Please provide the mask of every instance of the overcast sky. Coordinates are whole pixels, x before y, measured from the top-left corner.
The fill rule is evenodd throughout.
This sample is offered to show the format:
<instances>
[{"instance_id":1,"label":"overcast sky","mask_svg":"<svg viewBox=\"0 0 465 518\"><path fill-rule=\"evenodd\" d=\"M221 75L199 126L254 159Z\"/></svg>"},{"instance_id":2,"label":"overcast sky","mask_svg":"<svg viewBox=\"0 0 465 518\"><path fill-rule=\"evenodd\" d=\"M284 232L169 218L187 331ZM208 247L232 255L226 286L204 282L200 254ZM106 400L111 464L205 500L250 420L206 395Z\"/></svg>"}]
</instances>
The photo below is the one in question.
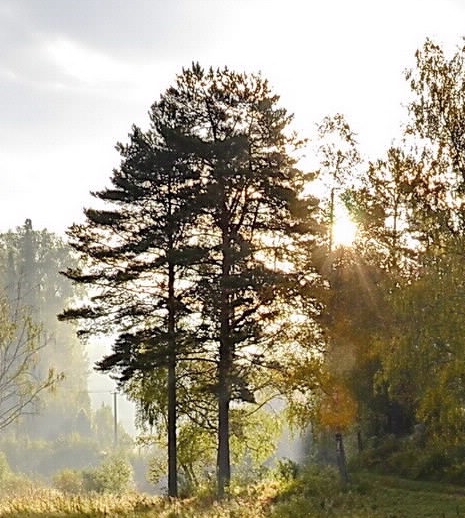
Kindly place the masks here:
<instances>
[{"instance_id":1,"label":"overcast sky","mask_svg":"<svg viewBox=\"0 0 465 518\"><path fill-rule=\"evenodd\" d=\"M311 136L314 124L327 114L343 112L359 136L362 151L373 157L382 152L396 135L402 113L401 102L408 95L402 71L413 64L413 54L427 36L452 49L461 44L465 29L465 0L62 0L0 0L0 232L21 224L30 217L35 228L62 232L72 223L81 219L82 208L93 204L88 192L106 186L112 170L120 162L114 146L117 141L125 141L132 122L146 127L148 109L183 67L197 60L205 67L226 65L239 71L261 71L281 97L282 104L295 115L295 126L303 136Z\"/></svg>"}]
</instances>

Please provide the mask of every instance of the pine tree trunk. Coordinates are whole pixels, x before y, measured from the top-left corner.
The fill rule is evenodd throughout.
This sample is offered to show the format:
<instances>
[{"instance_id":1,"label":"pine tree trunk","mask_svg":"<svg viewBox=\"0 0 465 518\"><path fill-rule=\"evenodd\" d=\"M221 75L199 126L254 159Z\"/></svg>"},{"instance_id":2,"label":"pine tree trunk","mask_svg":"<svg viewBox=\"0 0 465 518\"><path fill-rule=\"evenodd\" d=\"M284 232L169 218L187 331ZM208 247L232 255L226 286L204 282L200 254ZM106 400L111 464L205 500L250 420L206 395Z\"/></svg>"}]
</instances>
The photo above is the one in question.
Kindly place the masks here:
<instances>
[{"instance_id":1,"label":"pine tree trunk","mask_svg":"<svg viewBox=\"0 0 465 518\"><path fill-rule=\"evenodd\" d=\"M223 369L220 367L219 401L218 402L218 440L217 463L217 473L218 497L223 498L228 487L229 487L231 474L230 467L229 423L229 409L230 401L229 390L227 381L228 377L227 368Z\"/></svg>"},{"instance_id":2,"label":"pine tree trunk","mask_svg":"<svg viewBox=\"0 0 465 518\"><path fill-rule=\"evenodd\" d=\"M222 186L222 204L223 210L221 226L222 234L222 270L220 312L220 342L218 364L218 435L217 468L218 497L223 498L230 483L231 474L230 463L230 440L229 412L231 393L232 347L230 337L231 301L229 284L231 268L231 253L229 237L229 225L228 212L226 208L224 186Z\"/></svg>"},{"instance_id":3,"label":"pine tree trunk","mask_svg":"<svg viewBox=\"0 0 465 518\"><path fill-rule=\"evenodd\" d=\"M177 497L177 448L176 425L176 381L175 362L172 358L173 354L170 354L170 363L168 369L168 496L173 497Z\"/></svg>"},{"instance_id":4,"label":"pine tree trunk","mask_svg":"<svg viewBox=\"0 0 465 518\"><path fill-rule=\"evenodd\" d=\"M169 337L168 378L168 496L173 497L178 497L177 482L177 432L176 427L177 423L176 378L176 351L175 328L175 309L174 286L174 266L169 263L168 294L168 333Z\"/></svg>"},{"instance_id":5,"label":"pine tree trunk","mask_svg":"<svg viewBox=\"0 0 465 518\"><path fill-rule=\"evenodd\" d=\"M230 382L232 366L232 353L231 346L229 342L229 317L230 313L229 298L226 290L224 290L221 311L221 333L219 353L218 378L218 439L217 462L217 473L218 497L223 499L226 489L230 483L231 474L230 465L230 444L229 437L230 433L229 416L231 393Z\"/></svg>"}]
</instances>

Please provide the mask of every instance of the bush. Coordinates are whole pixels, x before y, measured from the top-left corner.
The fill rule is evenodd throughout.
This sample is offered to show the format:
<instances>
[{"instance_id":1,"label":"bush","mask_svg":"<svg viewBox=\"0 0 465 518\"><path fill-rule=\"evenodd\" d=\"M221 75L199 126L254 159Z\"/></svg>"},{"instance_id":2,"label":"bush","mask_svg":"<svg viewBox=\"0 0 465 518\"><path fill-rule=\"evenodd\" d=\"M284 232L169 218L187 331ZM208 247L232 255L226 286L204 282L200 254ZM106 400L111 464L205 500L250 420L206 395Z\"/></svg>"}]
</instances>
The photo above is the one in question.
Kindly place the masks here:
<instances>
[{"instance_id":1,"label":"bush","mask_svg":"<svg viewBox=\"0 0 465 518\"><path fill-rule=\"evenodd\" d=\"M457 460L452 456L449 458L445 451L436 449L428 450L419 452L417 450L412 460L413 464L413 478L427 480L443 480L444 478L445 472L449 466L453 466Z\"/></svg>"},{"instance_id":2,"label":"bush","mask_svg":"<svg viewBox=\"0 0 465 518\"><path fill-rule=\"evenodd\" d=\"M440 442L431 442L423 447L419 447L417 442L410 440L410 438L398 439L389 436L378 442L378 446L367 449L351 461L351 469L365 468L379 473L395 475L416 480L423 480L449 482L455 484L465 485L465 464L464 460L465 450L463 446L448 447Z\"/></svg>"},{"instance_id":3,"label":"bush","mask_svg":"<svg viewBox=\"0 0 465 518\"><path fill-rule=\"evenodd\" d=\"M306 518L310 516L344 516L343 512L346 507L351 505L352 500L360 498L358 491L347 490L341 483L338 473L334 468L311 466L302 470L295 480L289 482L281 488L272 513L273 518Z\"/></svg>"},{"instance_id":4,"label":"bush","mask_svg":"<svg viewBox=\"0 0 465 518\"><path fill-rule=\"evenodd\" d=\"M66 493L77 494L85 492L108 493L122 493L127 491L133 487L133 471L130 463L124 458L120 456L111 456L99 467L95 469L83 470L63 470L54 477L53 481L56 488Z\"/></svg>"},{"instance_id":5,"label":"bush","mask_svg":"<svg viewBox=\"0 0 465 518\"><path fill-rule=\"evenodd\" d=\"M33 487L37 487L37 482L30 479L23 475L16 474L11 469L6 456L3 452L0 451L0 495L2 496L6 495L10 496L16 494L20 494L29 490Z\"/></svg>"},{"instance_id":6,"label":"bush","mask_svg":"<svg viewBox=\"0 0 465 518\"><path fill-rule=\"evenodd\" d=\"M296 479L299 472L299 466L296 462L286 458L278 461L275 470L276 478L285 482L289 482Z\"/></svg>"},{"instance_id":7,"label":"bush","mask_svg":"<svg viewBox=\"0 0 465 518\"><path fill-rule=\"evenodd\" d=\"M87 490L95 491L101 493L119 493L127 491L133 487L133 472L131 464L123 457L119 456L111 456L97 469L90 471L84 472L84 485Z\"/></svg>"},{"instance_id":8,"label":"bush","mask_svg":"<svg viewBox=\"0 0 465 518\"><path fill-rule=\"evenodd\" d=\"M54 487L63 492L71 494L78 494L84 492L84 479L83 472L75 470L63 470L55 475L53 478Z\"/></svg>"}]
</instances>

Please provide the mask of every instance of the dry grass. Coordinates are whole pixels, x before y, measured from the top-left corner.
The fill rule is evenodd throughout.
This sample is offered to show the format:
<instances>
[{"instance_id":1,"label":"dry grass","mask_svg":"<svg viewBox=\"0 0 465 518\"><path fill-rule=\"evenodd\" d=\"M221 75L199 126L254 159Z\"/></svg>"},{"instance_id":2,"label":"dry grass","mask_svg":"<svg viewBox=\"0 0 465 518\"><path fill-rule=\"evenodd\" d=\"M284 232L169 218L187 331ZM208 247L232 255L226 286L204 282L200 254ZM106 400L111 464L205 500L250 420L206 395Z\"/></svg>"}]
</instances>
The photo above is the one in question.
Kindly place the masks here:
<instances>
[{"instance_id":1,"label":"dry grass","mask_svg":"<svg viewBox=\"0 0 465 518\"><path fill-rule=\"evenodd\" d=\"M228 500L218 503L209 494L185 500L171 500L167 498L130 494L119 497L114 495L90 495L72 496L53 490L29 487L20 495L11 494L0 496L0 518L222 518L322 518L326 517L351 518L452 518L465 517L465 490L455 487L428 483L412 482L392 477L364 475L343 491L331 476L310 474L289 483L271 481L266 484L253 486L234 492Z\"/></svg>"},{"instance_id":2,"label":"dry grass","mask_svg":"<svg viewBox=\"0 0 465 518\"><path fill-rule=\"evenodd\" d=\"M0 502L0 517L16 518L29 517L34 518L38 517L49 518L86 516L91 517L114 517L137 516L137 511L151 508L156 505L155 499L147 498L140 495L127 495L120 497L109 495L67 495L55 490L38 488L29 490L20 495L4 496Z\"/></svg>"},{"instance_id":3,"label":"dry grass","mask_svg":"<svg viewBox=\"0 0 465 518\"><path fill-rule=\"evenodd\" d=\"M206 496L183 500L173 500L161 497L153 497L137 494L127 494L123 496L109 495L67 495L55 490L36 488L30 488L20 495L3 496L0 500L0 518L79 518L83 517L94 518L234 518L264 518L268 515L268 508L274 497L272 489L258 491L255 487L241 494L233 495L230 499L223 502L215 502L212 497Z\"/></svg>"}]
</instances>

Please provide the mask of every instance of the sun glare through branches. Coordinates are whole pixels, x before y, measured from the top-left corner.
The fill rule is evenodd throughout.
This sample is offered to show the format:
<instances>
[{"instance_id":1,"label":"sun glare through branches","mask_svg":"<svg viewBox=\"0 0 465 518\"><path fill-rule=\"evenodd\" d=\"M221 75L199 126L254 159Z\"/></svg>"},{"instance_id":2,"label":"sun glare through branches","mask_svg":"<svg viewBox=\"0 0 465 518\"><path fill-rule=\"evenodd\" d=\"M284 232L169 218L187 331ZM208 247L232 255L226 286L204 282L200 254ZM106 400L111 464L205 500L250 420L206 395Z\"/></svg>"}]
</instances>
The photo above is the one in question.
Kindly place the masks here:
<instances>
[{"instance_id":1,"label":"sun glare through branches","mask_svg":"<svg viewBox=\"0 0 465 518\"><path fill-rule=\"evenodd\" d=\"M336 213L336 217L334 222L332 231L333 233L333 243L335 247L350 247L354 242L357 236L357 226L350 218L346 211L339 209Z\"/></svg>"}]
</instances>

